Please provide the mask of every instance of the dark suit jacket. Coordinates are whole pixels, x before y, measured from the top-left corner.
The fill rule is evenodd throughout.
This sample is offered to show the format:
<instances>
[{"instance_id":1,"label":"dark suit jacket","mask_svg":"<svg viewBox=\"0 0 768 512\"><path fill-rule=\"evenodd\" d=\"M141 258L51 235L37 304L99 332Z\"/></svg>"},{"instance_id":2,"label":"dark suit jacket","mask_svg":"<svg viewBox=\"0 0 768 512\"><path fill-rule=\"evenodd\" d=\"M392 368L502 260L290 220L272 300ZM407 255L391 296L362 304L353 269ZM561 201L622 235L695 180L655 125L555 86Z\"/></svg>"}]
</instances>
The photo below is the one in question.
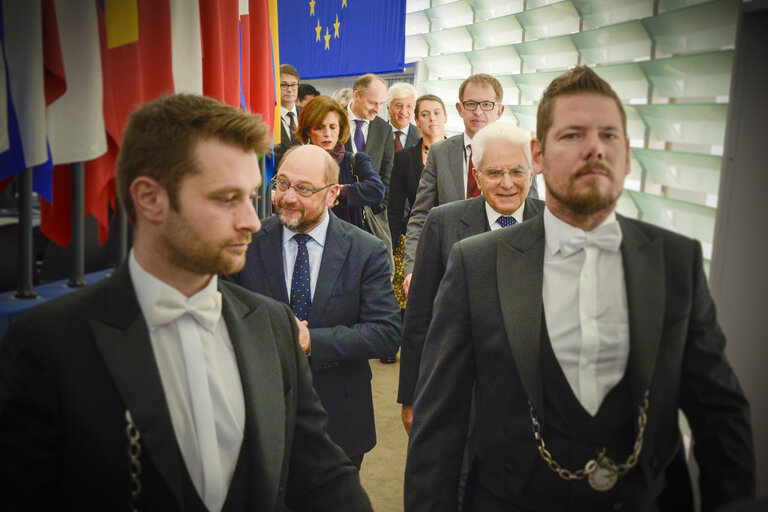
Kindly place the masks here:
<instances>
[{"instance_id":1,"label":"dark suit jacket","mask_svg":"<svg viewBox=\"0 0 768 512\"><path fill-rule=\"evenodd\" d=\"M392 169L394 150L394 140L391 126L388 122L377 116L374 120L369 123L369 128L364 151L370 158L373 169L378 173L381 178L386 190L385 200L378 208L374 208L374 212L378 214L386 210L386 204L389 194L389 186ZM345 144L346 151L355 151L352 147L352 136Z\"/></svg>"},{"instance_id":2,"label":"dark suit jacket","mask_svg":"<svg viewBox=\"0 0 768 512\"><path fill-rule=\"evenodd\" d=\"M281 140L280 144L274 147L275 161L275 169L277 169L281 160L283 156L292 146L292 140L291 135L286 128L284 124L281 119ZM296 105L297 116L296 123L298 126L298 115L300 114L301 108L300 106Z\"/></svg>"},{"instance_id":3,"label":"dark suit jacket","mask_svg":"<svg viewBox=\"0 0 768 512\"><path fill-rule=\"evenodd\" d=\"M398 402L404 405L412 405L424 343L429 325L433 315L433 304L439 285L443 278L451 249L455 243L468 237L485 232L490 230L485 209L485 199L481 196L435 207L429 214L419 241L415 266L404 319L398 395ZM525 202L524 220L528 220L540 214L544 208L543 201L528 197Z\"/></svg>"},{"instance_id":4,"label":"dark suit jacket","mask_svg":"<svg viewBox=\"0 0 768 512\"><path fill-rule=\"evenodd\" d=\"M464 132L442 141L435 143L431 146L428 158L421 175L417 191L410 214L406 231L406 236L404 260L404 275L412 274L419 237L428 213L433 207L466 198L466 188L464 184ZM529 197L538 198L537 188L535 178L529 191Z\"/></svg>"},{"instance_id":5,"label":"dark suit jacket","mask_svg":"<svg viewBox=\"0 0 768 512\"><path fill-rule=\"evenodd\" d=\"M376 441L371 388L371 373L368 359L386 357L396 353L400 344L401 322L399 309L390 280L384 245L371 234L340 220L329 211L330 219L321 264L308 323L311 337L311 364L314 386L329 417L329 435L351 456L358 456L372 449ZM283 228L277 216L264 219L261 231L255 234L249 248L245 268L231 277L234 282L287 304L290 300L284 276L282 249Z\"/></svg>"},{"instance_id":6,"label":"dark suit jacket","mask_svg":"<svg viewBox=\"0 0 768 512\"><path fill-rule=\"evenodd\" d=\"M389 225L393 243L397 245L401 235L405 234L410 211L414 203L420 178L423 168L421 139L418 139L417 144L395 153L392 174L390 182L390 194L387 208Z\"/></svg>"},{"instance_id":7,"label":"dark suit jacket","mask_svg":"<svg viewBox=\"0 0 768 512\"><path fill-rule=\"evenodd\" d=\"M527 478L539 456L532 435L528 401L541 412L545 383L541 373L542 280L545 243L543 215L521 225L468 238L455 245L435 303L436 314L428 332L415 398L415 414L405 478L405 512L456 511L457 488L467 435L471 401L474 397L475 417L469 442L470 475L477 466L498 477L492 491L501 501L512 502L525 491ZM626 373L635 411L645 390L650 391L644 442L636 468L651 490L665 487L664 472L682 446L678 424L678 409L682 409L690 423L694 440L694 453L700 468L700 486L704 511L714 510L719 504L754 494L754 461L748 405L723 352L725 339L718 325L703 270L700 243L642 222L619 217L623 235L621 248L629 309L630 351ZM626 495L627 506L637 507L643 497Z\"/></svg>"},{"instance_id":8,"label":"dark suit jacket","mask_svg":"<svg viewBox=\"0 0 768 512\"><path fill-rule=\"evenodd\" d=\"M131 486L126 431L126 409L130 412L141 435L141 510L183 511L182 476L186 469L176 440L146 322L137 302L126 264L108 278L65 297L45 303L28 311L12 324L0 347L0 488L4 510L128 510ZM326 415L311 385L311 374L297 341L297 330L290 310L272 300L252 294L229 283L221 282L223 313L239 366L246 409L244 440L249 445L250 510L283 511L287 506L300 510L371 509L361 488L354 467L325 434Z\"/></svg>"},{"instance_id":9,"label":"dark suit jacket","mask_svg":"<svg viewBox=\"0 0 768 512\"><path fill-rule=\"evenodd\" d=\"M409 148L417 144L421 138L421 134L419 128L412 123L410 123L408 132L406 138L405 144L403 149ZM394 140L393 142L393 149L394 147ZM394 130L393 133L394 136Z\"/></svg>"}]
</instances>

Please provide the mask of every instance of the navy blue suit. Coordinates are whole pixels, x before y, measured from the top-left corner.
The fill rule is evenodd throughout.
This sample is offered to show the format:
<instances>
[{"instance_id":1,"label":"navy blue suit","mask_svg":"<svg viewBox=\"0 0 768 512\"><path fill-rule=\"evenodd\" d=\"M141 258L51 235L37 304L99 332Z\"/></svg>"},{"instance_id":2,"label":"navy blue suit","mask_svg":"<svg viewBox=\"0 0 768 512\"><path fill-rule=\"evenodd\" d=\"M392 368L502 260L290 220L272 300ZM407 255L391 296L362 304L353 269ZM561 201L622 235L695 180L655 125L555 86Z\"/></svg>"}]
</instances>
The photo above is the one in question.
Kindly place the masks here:
<instances>
[{"instance_id":1,"label":"navy blue suit","mask_svg":"<svg viewBox=\"0 0 768 512\"><path fill-rule=\"evenodd\" d=\"M342 447L350 457L357 457L371 450L376 442L371 385L371 372L368 359L386 357L395 354L399 347L401 331L400 311L391 285L385 245L369 233L339 219L329 210L329 225L308 323L311 337L310 363L313 375L313 384L329 417L328 431L332 440ZM233 282L287 304L289 299L283 266L282 247L283 228L277 216L263 220L261 231L255 234L248 250L244 270L230 277Z\"/></svg>"}]
</instances>

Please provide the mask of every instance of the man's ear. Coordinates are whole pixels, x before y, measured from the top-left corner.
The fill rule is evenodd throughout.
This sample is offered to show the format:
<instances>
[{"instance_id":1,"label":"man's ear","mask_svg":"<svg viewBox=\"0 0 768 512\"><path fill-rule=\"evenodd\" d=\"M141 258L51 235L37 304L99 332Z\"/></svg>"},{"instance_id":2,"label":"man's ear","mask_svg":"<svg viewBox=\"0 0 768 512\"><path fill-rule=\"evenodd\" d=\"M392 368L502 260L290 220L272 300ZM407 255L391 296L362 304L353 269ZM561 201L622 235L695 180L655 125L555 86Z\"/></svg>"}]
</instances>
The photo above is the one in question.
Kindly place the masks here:
<instances>
[{"instance_id":1,"label":"man's ear","mask_svg":"<svg viewBox=\"0 0 768 512\"><path fill-rule=\"evenodd\" d=\"M137 221L140 219L156 224L164 221L170 207L167 192L156 180L146 176L138 176L132 183L130 187L130 192L136 212Z\"/></svg>"},{"instance_id":2,"label":"man's ear","mask_svg":"<svg viewBox=\"0 0 768 512\"><path fill-rule=\"evenodd\" d=\"M543 164L543 153L542 146L541 142L537 139L531 139L531 151L532 167L535 174L538 174L542 172Z\"/></svg>"},{"instance_id":3,"label":"man's ear","mask_svg":"<svg viewBox=\"0 0 768 512\"><path fill-rule=\"evenodd\" d=\"M340 192L340 184L336 184L329 188L329 192L326 197L326 204L328 208L332 208L335 205Z\"/></svg>"}]
</instances>

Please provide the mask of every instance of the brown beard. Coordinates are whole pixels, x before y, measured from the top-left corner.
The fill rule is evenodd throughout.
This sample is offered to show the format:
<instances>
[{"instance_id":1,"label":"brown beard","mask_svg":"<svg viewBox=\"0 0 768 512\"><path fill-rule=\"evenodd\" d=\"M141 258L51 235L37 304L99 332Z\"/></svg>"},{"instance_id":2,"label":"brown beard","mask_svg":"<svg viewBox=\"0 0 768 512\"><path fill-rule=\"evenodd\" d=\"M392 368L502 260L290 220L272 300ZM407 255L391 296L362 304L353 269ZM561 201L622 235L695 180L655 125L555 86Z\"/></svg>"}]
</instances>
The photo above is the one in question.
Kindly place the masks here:
<instances>
[{"instance_id":1,"label":"brown beard","mask_svg":"<svg viewBox=\"0 0 768 512\"><path fill-rule=\"evenodd\" d=\"M567 206L573 213L580 216L591 215L611 207L615 204L618 197L613 197L609 194L602 194L594 187L587 192L579 195L566 192L566 194L561 194L552 190L546 182L547 194L550 194L562 204ZM604 171L606 176L613 182L614 179L608 168L600 162L594 161L590 161L580 168L570 179L570 184L574 183L579 177L592 172L597 169Z\"/></svg>"}]
</instances>

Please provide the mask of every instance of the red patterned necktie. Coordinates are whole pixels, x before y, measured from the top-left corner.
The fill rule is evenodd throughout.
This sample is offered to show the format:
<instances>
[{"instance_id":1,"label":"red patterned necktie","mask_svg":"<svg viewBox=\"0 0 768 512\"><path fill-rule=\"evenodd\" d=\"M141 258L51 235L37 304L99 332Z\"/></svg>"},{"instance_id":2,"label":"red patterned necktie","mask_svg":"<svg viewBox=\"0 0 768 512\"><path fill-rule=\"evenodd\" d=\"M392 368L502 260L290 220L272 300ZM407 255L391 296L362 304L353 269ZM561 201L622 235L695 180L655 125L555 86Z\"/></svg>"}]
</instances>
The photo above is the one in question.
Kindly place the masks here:
<instances>
[{"instance_id":1,"label":"red patterned necktie","mask_svg":"<svg viewBox=\"0 0 768 512\"><path fill-rule=\"evenodd\" d=\"M477 185L474 173L474 165L472 161L472 157L471 144L467 146L469 151L468 170L468 175L466 197L467 199L471 198L476 197L480 194L480 190Z\"/></svg>"},{"instance_id":2,"label":"red patterned necktie","mask_svg":"<svg viewBox=\"0 0 768 512\"><path fill-rule=\"evenodd\" d=\"M402 131L398 130L399 131L395 131L394 138L394 151L398 151L403 149L403 146L400 140L400 136L404 133Z\"/></svg>"}]
</instances>

